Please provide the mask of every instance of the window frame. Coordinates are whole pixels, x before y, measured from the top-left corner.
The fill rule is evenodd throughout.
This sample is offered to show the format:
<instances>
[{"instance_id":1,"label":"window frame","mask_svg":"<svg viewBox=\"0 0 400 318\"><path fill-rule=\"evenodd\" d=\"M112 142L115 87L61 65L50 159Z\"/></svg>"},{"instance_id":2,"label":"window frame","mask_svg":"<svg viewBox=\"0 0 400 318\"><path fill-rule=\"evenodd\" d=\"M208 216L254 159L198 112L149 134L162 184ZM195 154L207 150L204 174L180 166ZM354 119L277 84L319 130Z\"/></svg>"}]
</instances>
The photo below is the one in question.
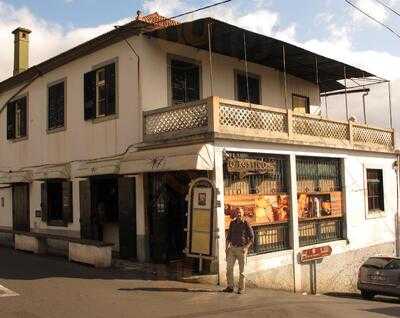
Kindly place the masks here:
<instances>
[{"instance_id":1,"label":"window frame","mask_svg":"<svg viewBox=\"0 0 400 318\"><path fill-rule=\"evenodd\" d=\"M11 104L16 102L24 98L26 98L26 116L25 120L26 120L25 124L26 134L23 136L18 136L17 138L17 112L15 108L14 119L15 121L14 132L14 137L9 139L7 135L8 125L8 118L6 118L6 137L7 141L12 142L12 143L27 140L29 137L29 92L26 92L26 93L16 96L10 100L8 102L6 108ZM20 127L20 122L19 124L19 129ZM15 103L14 106L15 107Z\"/></svg>"},{"instance_id":2,"label":"window frame","mask_svg":"<svg viewBox=\"0 0 400 318\"><path fill-rule=\"evenodd\" d=\"M365 199L365 211L366 219L372 219L376 218L383 217L386 215L386 209L387 203L385 199L385 185L384 183L386 178L385 177L385 169L381 166L367 165L369 166L364 166L364 183L365 195L364 193ZM381 184L382 182L381 190L382 200L383 210L380 209L370 210L368 199L369 199L368 186L368 170L377 170L381 171Z\"/></svg>"},{"instance_id":3,"label":"window frame","mask_svg":"<svg viewBox=\"0 0 400 318\"><path fill-rule=\"evenodd\" d=\"M239 101L239 95L238 97L239 91L238 75L244 76L246 76L246 72L244 70L234 69L234 91L235 101ZM259 104L253 103L250 104L257 105L262 105L262 94L263 96L262 87L262 78L263 77L258 74L247 72L247 76L250 78L258 80L259 92ZM240 101L241 102L245 103L249 103L249 101Z\"/></svg>"},{"instance_id":4,"label":"window frame","mask_svg":"<svg viewBox=\"0 0 400 318\"><path fill-rule=\"evenodd\" d=\"M292 93L292 103L291 108L294 113L295 113L295 112L294 105L294 97L303 98L305 98L307 100L307 104L305 110L305 115L309 115L311 114L310 101L310 97L308 96L298 94L294 93ZM295 114L303 114L301 113L297 113Z\"/></svg>"},{"instance_id":5,"label":"window frame","mask_svg":"<svg viewBox=\"0 0 400 318\"><path fill-rule=\"evenodd\" d=\"M199 100L203 99L203 81L202 66L202 62L199 60L193 59L191 58L178 55L171 54L167 54L167 90L168 88L167 94L168 106L177 106L186 103L173 103L172 80L172 73L171 64L173 60L175 60L183 62L197 65L199 69Z\"/></svg>"},{"instance_id":6,"label":"window frame","mask_svg":"<svg viewBox=\"0 0 400 318\"><path fill-rule=\"evenodd\" d=\"M47 102L46 123L46 128L47 134L57 133L58 132L65 131L67 128L67 94L67 77L65 77L58 80L51 82L47 84ZM64 83L64 115L63 126L51 128L49 126L49 91L51 87L60 84L60 83Z\"/></svg>"},{"instance_id":7,"label":"window frame","mask_svg":"<svg viewBox=\"0 0 400 318\"><path fill-rule=\"evenodd\" d=\"M94 118L88 119L84 119L85 122L90 122L95 124L110 120L119 119L119 57L115 57L110 59L94 65L91 68L89 72L85 72L83 75L84 77L86 73L95 72L100 69L105 69L108 65L115 64L115 114L104 115L99 117L97 115L97 85L96 88L96 97L95 114ZM83 77L83 85L85 88L85 81ZM83 93L83 98L85 98L85 93ZM97 73L96 75L96 82L97 80Z\"/></svg>"},{"instance_id":8,"label":"window frame","mask_svg":"<svg viewBox=\"0 0 400 318\"><path fill-rule=\"evenodd\" d=\"M105 95L106 85L105 71L105 67L102 67L95 70L96 74L96 111L95 118L99 118L107 116L106 113L105 109L106 97L104 96L101 100L99 92L101 88L104 90L104 95ZM100 102L103 101L104 103L104 112L100 114ZM99 74L103 72L103 79L99 81Z\"/></svg>"},{"instance_id":9,"label":"window frame","mask_svg":"<svg viewBox=\"0 0 400 318\"><path fill-rule=\"evenodd\" d=\"M69 225L74 223L73 194L73 186L72 181L68 179L63 179L56 178L52 179L48 179L44 180L41 184L41 221L51 227L68 227ZM58 190L61 190L61 193L59 193L61 201L59 203L61 207L60 216L62 217L55 219L51 218L49 209L50 205L49 186L51 184L58 184L59 188ZM67 206L66 203L66 198L69 198ZM70 186L65 187L66 182ZM68 192L63 191L69 188ZM45 196L43 191L45 190ZM43 205L45 201L45 207Z\"/></svg>"}]
</instances>

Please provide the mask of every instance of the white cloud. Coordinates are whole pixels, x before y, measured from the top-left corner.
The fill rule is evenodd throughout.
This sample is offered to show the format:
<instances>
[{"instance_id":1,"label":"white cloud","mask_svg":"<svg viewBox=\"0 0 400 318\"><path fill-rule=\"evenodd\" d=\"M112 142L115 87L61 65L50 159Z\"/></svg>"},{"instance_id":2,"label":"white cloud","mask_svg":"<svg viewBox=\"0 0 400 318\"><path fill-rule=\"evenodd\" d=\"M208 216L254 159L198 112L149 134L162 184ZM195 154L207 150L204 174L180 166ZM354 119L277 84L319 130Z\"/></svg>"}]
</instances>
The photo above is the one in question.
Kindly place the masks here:
<instances>
[{"instance_id":1,"label":"white cloud","mask_svg":"<svg viewBox=\"0 0 400 318\"><path fill-rule=\"evenodd\" d=\"M143 8L147 14L150 13L157 12L162 15L167 17L171 17L172 16L179 11L179 13L181 13L180 9L186 10L185 11L189 9L188 5L183 2L185 1L179 0L167 0L169 1L161 0L145 0L143 4Z\"/></svg>"},{"instance_id":2,"label":"white cloud","mask_svg":"<svg viewBox=\"0 0 400 318\"><path fill-rule=\"evenodd\" d=\"M36 16L26 7L17 8L0 0L0 42L2 46L0 58L0 81L12 75L13 61L13 36L11 33L14 29L20 26L28 28L32 30L30 45L30 65L34 65L96 36L106 32L112 29L114 25L126 23L129 19L126 19L112 23L98 26L91 28L82 28L66 29L58 24L48 22Z\"/></svg>"},{"instance_id":3,"label":"white cloud","mask_svg":"<svg viewBox=\"0 0 400 318\"><path fill-rule=\"evenodd\" d=\"M381 22L385 22L387 19L389 15L388 16L388 11L381 5L377 2L373 0L357 0L354 4L363 11L376 19ZM357 10L352 9L352 13L351 13L353 21L357 23L361 22L365 24L365 22L374 24L375 22L370 19L364 14Z\"/></svg>"}]
</instances>

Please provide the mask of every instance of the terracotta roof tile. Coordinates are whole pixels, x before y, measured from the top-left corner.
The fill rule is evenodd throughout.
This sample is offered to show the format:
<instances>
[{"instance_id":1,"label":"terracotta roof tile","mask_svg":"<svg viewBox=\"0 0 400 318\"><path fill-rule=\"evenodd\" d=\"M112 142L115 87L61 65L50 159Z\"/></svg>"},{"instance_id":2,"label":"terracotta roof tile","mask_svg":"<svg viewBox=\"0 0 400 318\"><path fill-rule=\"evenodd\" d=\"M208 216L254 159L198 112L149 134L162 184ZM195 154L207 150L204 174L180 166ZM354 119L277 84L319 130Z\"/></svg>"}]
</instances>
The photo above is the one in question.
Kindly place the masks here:
<instances>
[{"instance_id":1,"label":"terracotta roof tile","mask_svg":"<svg viewBox=\"0 0 400 318\"><path fill-rule=\"evenodd\" d=\"M148 23L152 24L157 28L164 28L172 26L175 26L180 24L179 22L165 17L157 13L159 12L154 12L154 13L144 16L137 16L136 20L139 20Z\"/></svg>"}]
</instances>

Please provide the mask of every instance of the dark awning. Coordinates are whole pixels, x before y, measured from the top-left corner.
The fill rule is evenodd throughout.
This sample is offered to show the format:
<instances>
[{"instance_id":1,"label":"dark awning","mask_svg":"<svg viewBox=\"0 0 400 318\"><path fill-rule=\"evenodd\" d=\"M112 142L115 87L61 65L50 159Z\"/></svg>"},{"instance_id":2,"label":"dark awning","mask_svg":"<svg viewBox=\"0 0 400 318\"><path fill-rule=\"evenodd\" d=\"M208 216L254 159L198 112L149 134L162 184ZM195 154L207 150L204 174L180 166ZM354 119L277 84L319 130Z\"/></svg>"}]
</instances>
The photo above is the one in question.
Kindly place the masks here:
<instances>
[{"instance_id":1,"label":"dark awning","mask_svg":"<svg viewBox=\"0 0 400 318\"><path fill-rule=\"evenodd\" d=\"M212 18L205 18L157 30L146 33L147 35L205 50L209 50L208 33L208 24L211 23L212 27L212 32L211 40L213 52L233 57L240 59L244 59L244 33L246 38L247 56L248 61L283 71L283 52L282 47L285 46L286 58L286 67L287 73L311 82L316 82L316 60L318 65L318 75L321 92L325 92L342 89L345 87L337 81L344 79L344 65L346 69L347 78L375 77L375 75L344 63L319 55L296 46L276 39L246 30Z\"/></svg>"}]
</instances>

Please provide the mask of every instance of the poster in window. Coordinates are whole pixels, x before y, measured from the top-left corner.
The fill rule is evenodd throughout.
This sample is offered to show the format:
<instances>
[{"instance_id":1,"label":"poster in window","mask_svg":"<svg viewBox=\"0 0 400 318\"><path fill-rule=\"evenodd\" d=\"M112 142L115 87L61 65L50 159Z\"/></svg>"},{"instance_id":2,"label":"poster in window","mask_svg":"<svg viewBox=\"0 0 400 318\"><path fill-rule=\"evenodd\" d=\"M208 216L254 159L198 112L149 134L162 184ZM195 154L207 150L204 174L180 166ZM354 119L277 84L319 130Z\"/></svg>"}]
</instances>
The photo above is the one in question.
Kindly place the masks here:
<instances>
[{"instance_id":1,"label":"poster in window","mask_svg":"<svg viewBox=\"0 0 400 318\"><path fill-rule=\"evenodd\" d=\"M273 195L264 195L250 194L248 195L233 195L225 197L225 225L228 229L231 220L234 218L238 208L242 208L244 211L245 217L251 225L268 224L272 224L278 222L284 222L289 220L289 196L285 194Z\"/></svg>"},{"instance_id":2,"label":"poster in window","mask_svg":"<svg viewBox=\"0 0 400 318\"><path fill-rule=\"evenodd\" d=\"M210 188L195 188L193 194L193 205L194 209L211 209L212 195L212 189Z\"/></svg>"}]
</instances>

